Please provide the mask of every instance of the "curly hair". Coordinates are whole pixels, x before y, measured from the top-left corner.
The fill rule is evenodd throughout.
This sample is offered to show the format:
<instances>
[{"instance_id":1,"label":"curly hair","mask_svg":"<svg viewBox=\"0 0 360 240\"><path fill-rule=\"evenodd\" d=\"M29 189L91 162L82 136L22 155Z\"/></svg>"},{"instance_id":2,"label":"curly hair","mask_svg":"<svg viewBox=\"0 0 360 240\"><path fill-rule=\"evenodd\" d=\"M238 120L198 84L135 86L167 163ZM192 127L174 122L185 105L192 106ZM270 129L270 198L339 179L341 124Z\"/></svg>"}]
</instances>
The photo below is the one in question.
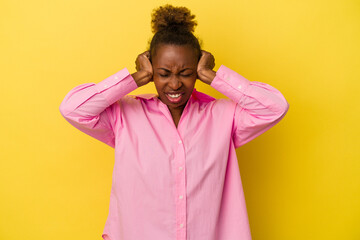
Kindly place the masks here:
<instances>
[{"instance_id":1,"label":"curly hair","mask_svg":"<svg viewBox=\"0 0 360 240\"><path fill-rule=\"evenodd\" d=\"M197 23L194 19L196 15L192 15L189 9L185 7L175 7L169 4L167 4L157 8L153 10L151 21L152 32L154 33L150 43L150 56L154 57L156 54L156 47L162 44L183 45L189 45L194 48L197 53L199 60L201 55L201 49L200 44L198 38L194 36L193 32Z\"/></svg>"}]
</instances>

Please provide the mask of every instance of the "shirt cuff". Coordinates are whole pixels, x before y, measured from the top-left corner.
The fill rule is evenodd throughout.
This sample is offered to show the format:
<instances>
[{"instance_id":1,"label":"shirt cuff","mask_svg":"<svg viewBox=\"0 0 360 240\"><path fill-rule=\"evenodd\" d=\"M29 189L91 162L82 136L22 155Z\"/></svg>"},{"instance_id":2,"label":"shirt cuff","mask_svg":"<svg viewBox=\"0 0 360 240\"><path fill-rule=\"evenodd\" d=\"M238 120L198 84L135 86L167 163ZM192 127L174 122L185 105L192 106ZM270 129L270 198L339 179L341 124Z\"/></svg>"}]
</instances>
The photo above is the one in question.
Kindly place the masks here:
<instances>
[{"instance_id":1,"label":"shirt cuff","mask_svg":"<svg viewBox=\"0 0 360 240\"><path fill-rule=\"evenodd\" d=\"M242 98L245 94L251 82L236 72L230 69L223 65L221 65L216 73L215 77L210 85L211 86L217 90L237 103L241 103L240 102Z\"/></svg>"},{"instance_id":2,"label":"shirt cuff","mask_svg":"<svg viewBox=\"0 0 360 240\"><path fill-rule=\"evenodd\" d=\"M112 104L127 94L139 87L138 86L132 76L129 72L127 68L123 68L123 69L100 82L96 84L96 89L100 92L110 105Z\"/></svg>"}]
</instances>

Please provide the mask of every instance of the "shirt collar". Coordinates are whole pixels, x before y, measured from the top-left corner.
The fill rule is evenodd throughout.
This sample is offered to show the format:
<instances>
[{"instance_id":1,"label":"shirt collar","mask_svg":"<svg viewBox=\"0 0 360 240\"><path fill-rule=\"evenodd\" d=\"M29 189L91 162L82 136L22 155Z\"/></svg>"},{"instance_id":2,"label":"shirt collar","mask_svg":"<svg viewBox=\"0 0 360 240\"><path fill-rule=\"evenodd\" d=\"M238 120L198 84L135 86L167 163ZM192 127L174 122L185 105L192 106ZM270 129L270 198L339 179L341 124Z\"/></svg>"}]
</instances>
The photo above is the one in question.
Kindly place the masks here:
<instances>
[{"instance_id":1,"label":"shirt collar","mask_svg":"<svg viewBox=\"0 0 360 240\"><path fill-rule=\"evenodd\" d=\"M136 98L140 98L148 100L152 99L157 97L159 95L152 93L148 94L140 94L135 96Z\"/></svg>"}]
</instances>

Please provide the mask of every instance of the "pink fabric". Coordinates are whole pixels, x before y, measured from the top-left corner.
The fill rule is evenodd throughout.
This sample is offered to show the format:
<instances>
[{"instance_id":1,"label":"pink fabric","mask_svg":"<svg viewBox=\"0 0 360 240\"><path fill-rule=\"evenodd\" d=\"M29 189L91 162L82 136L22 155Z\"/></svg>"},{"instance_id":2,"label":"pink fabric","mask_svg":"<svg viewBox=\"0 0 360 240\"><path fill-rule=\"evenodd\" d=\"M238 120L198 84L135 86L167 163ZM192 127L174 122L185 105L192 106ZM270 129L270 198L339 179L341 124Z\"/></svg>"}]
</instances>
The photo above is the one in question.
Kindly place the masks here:
<instances>
[{"instance_id":1,"label":"pink fabric","mask_svg":"<svg viewBox=\"0 0 360 240\"><path fill-rule=\"evenodd\" d=\"M138 87L126 68L98 83L86 83L73 88L65 97L60 106L60 112L67 121L81 131L107 144L115 149L115 160L109 210L102 237L107 240L250 240L251 235L242 184L235 149L248 142L272 127L282 119L288 110L288 103L280 92L268 84L247 80L236 72L222 65L217 72L211 86L230 99L216 99L203 93L194 90L183 112L177 128L166 105L158 99L156 94L126 95Z\"/></svg>"}]
</instances>

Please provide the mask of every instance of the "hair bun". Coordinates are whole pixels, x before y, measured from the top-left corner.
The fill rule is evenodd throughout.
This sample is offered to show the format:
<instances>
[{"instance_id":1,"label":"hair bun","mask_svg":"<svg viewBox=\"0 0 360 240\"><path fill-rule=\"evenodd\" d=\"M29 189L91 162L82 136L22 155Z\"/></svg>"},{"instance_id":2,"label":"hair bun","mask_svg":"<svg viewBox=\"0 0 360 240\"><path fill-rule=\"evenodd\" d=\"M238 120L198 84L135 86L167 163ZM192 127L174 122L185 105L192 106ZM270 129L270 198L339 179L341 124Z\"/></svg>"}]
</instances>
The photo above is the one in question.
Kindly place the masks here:
<instances>
[{"instance_id":1,"label":"hair bun","mask_svg":"<svg viewBox=\"0 0 360 240\"><path fill-rule=\"evenodd\" d=\"M195 27L197 23L194 19L196 15L192 15L189 9L185 7L175 7L169 4L167 4L157 8L153 10L151 23L152 27L152 32L155 33L167 29L180 28L190 32L194 32Z\"/></svg>"}]
</instances>

